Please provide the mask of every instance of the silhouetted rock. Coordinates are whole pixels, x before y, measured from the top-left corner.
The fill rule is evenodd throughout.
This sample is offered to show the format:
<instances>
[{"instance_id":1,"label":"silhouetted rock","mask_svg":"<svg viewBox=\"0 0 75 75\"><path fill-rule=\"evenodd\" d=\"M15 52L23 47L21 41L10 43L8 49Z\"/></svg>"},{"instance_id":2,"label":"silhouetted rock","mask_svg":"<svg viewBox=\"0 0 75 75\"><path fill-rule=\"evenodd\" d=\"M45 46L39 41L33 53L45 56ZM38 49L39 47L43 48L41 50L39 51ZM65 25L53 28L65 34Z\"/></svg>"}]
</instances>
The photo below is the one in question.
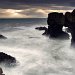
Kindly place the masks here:
<instances>
[{"instance_id":1,"label":"silhouetted rock","mask_svg":"<svg viewBox=\"0 0 75 75\"><path fill-rule=\"evenodd\" d=\"M48 14L48 19L47 20L48 26L48 30L43 34L47 34L51 36L49 37L56 38L60 38L69 39L69 36L66 32L62 31L62 29L64 25L64 21L65 19L63 13L59 13L56 12Z\"/></svg>"},{"instance_id":2,"label":"silhouetted rock","mask_svg":"<svg viewBox=\"0 0 75 75\"><path fill-rule=\"evenodd\" d=\"M65 27L69 27L71 24L72 20L72 16L70 12L66 12L65 15L65 20L64 25Z\"/></svg>"},{"instance_id":3,"label":"silhouetted rock","mask_svg":"<svg viewBox=\"0 0 75 75\"><path fill-rule=\"evenodd\" d=\"M47 28L45 27L37 27L34 29L41 30L47 30Z\"/></svg>"},{"instance_id":4,"label":"silhouetted rock","mask_svg":"<svg viewBox=\"0 0 75 75\"><path fill-rule=\"evenodd\" d=\"M64 17L63 13L52 12L54 13L50 13L49 12L47 21L48 25L52 26L56 24L54 23L56 23L62 26L64 25Z\"/></svg>"},{"instance_id":5,"label":"silhouetted rock","mask_svg":"<svg viewBox=\"0 0 75 75\"><path fill-rule=\"evenodd\" d=\"M71 45L74 45L75 43L75 9L70 13L71 12L66 12L65 15L65 19L64 26L68 27L69 30L72 36L71 43Z\"/></svg>"},{"instance_id":6,"label":"silhouetted rock","mask_svg":"<svg viewBox=\"0 0 75 75\"><path fill-rule=\"evenodd\" d=\"M8 39L6 37L0 34L0 39Z\"/></svg>"},{"instance_id":7,"label":"silhouetted rock","mask_svg":"<svg viewBox=\"0 0 75 75\"><path fill-rule=\"evenodd\" d=\"M15 64L16 63L16 59L13 57L2 52L0 52L0 63L4 63L10 66L11 64L11 66Z\"/></svg>"}]
</instances>

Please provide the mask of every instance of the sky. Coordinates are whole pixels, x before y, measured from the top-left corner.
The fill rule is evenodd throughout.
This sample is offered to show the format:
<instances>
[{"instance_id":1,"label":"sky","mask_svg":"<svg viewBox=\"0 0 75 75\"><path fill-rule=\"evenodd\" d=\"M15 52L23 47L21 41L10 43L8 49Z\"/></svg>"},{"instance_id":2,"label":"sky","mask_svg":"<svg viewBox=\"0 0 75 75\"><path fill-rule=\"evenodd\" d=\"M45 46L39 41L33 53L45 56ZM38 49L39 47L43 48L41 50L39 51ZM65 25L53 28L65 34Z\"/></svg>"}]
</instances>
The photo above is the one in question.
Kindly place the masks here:
<instances>
[{"instance_id":1,"label":"sky","mask_svg":"<svg viewBox=\"0 0 75 75\"><path fill-rule=\"evenodd\" d=\"M64 13L68 11L71 12L75 7L75 1L73 0L0 0L0 18L46 18L48 15L48 13L55 12L60 12Z\"/></svg>"}]
</instances>

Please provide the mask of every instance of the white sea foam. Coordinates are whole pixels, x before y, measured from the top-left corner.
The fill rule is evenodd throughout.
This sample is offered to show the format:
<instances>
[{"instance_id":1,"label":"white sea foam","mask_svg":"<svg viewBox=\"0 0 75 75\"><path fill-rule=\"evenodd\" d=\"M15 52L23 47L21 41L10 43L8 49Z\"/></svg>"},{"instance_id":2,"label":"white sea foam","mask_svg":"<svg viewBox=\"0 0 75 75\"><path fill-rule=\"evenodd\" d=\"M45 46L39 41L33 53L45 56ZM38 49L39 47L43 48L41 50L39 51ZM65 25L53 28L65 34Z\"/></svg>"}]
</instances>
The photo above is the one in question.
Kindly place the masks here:
<instances>
[{"instance_id":1,"label":"white sea foam","mask_svg":"<svg viewBox=\"0 0 75 75\"><path fill-rule=\"evenodd\" d=\"M22 26L18 27L13 27L11 32L9 27L7 31L6 29L6 32L0 32L4 35L9 39L4 40L0 40L0 51L3 52L4 52L16 58L19 63L16 67L6 67L2 65L0 65L3 68L5 75L75 75L75 50L70 47L70 39L68 40L56 40L50 39L47 37L42 35L43 31L40 32L40 31L35 30L35 26L29 27ZM16 28L15 32L14 29L14 28Z\"/></svg>"}]
</instances>

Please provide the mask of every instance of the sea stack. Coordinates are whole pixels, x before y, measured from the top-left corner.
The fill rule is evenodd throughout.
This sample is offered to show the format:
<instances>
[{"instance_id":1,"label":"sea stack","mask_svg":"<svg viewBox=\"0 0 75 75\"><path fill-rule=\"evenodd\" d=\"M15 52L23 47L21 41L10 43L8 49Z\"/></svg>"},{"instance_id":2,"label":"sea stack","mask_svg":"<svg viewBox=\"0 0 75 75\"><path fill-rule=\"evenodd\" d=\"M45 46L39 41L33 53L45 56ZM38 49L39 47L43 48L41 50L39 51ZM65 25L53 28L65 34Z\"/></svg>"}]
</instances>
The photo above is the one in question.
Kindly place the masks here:
<instances>
[{"instance_id":1,"label":"sea stack","mask_svg":"<svg viewBox=\"0 0 75 75\"><path fill-rule=\"evenodd\" d=\"M63 13L52 12L54 13L50 13L49 12L47 21L48 27L48 29L46 33L49 35L51 36L49 37L56 38L60 38L63 39L61 38L65 39L69 39L69 35L65 32L62 30L62 29L64 25L64 21L65 19Z\"/></svg>"}]
</instances>

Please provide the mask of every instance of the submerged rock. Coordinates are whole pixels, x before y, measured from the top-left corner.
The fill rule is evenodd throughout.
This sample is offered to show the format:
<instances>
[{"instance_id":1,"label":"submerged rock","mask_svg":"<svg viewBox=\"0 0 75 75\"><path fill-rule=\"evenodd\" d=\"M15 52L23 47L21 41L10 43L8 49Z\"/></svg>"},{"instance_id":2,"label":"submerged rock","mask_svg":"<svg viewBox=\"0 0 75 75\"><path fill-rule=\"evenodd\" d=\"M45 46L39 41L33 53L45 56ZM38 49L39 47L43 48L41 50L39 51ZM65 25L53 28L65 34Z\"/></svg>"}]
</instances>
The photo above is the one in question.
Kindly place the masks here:
<instances>
[{"instance_id":1,"label":"submerged rock","mask_svg":"<svg viewBox=\"0 0 75 75\"><path fill-rule=\"evenodd\" d=\"M45 27L37 27L34 29L41 30L47 30L47 28Z\"/></svg>"},{"instance_id":2,"label":"submerged rock","mask_svg":"<svg viewBox=\"0 0 75 75\"><path fill-rule=\"evenodd\" d=\"M12 66L16 64L16 59L13 57L2 52L0 52L0 63L3 63L9 66Z\"/></svg>"}]
</instances>

